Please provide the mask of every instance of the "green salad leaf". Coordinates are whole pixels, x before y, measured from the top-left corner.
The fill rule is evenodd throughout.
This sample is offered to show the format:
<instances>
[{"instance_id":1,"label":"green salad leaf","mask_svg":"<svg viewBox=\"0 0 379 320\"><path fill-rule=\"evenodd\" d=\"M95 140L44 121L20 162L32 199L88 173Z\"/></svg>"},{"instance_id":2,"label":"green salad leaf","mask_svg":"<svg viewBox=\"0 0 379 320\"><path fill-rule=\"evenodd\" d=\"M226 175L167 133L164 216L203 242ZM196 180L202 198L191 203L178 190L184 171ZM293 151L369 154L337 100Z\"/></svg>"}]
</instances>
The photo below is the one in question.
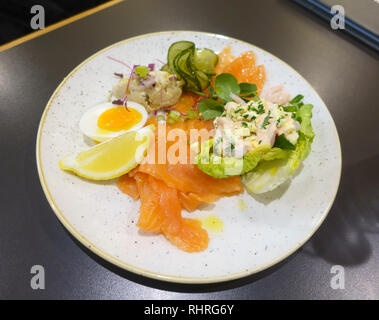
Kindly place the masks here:
<instances>
[{"instance_id":1,"label":"green salad leaf","mask_svg":"<svg viewBox=\"0 0 379 320\"><path fill-rule=\"evenodd\" d=\"M201 150L195 161L199 169L209 175L216 178L225 178L231 176L244 174L254 169L260 161L265 160L267 161L275 159L282 159L287 157L287 151L277 148L272 148L268 145L262 145L245 154L243 158L229 157L221 157L213 154L212 150L213 144L213 139L203 142L201 146Z\"/></svg>"},{"instance_id":2,"label":"green salad leaf","mask_svg":"<svg viewBox=\"0 0 379 320\"><path fill-rule=\"evenodd\" d=\"M209 87L209 94L204 93L196 91L192 91L198 94L208 98L200 101L198 106L200 112L205 120L213 119L219 116L223 113L224 109L224 105L228 102L233 101L231 94L239 96L247 102L246 98L256 96L256 92L257 88L255 84L243 83L238 84L237 80L232 74L224 73L217 76L215 80L215 88L211 84ZM264 109L262 104L261 108L262 113L264 113Z\"/></svg>"},{"instance_id":3,"label":"green salad leaf","mask_svg":"<svg viewBox=\"0 0 379 320\"><path fill-rule=\"evenodd\" d=\"M209 99L202 99L198 104L198 109L200 113L205 120L208 120L213 119L221 115L224 111L224 105L219 102L215 100Z\"/></svg>"},{"instance_id":4,"label":"green salad leaf","mask_svg":"<svg viewBox=\"0 0 379 320\"><path fill-rule=\"evenodd\" d=\"M296 170L300 165L303 160L307 158L311 150L311 145L315 136L311 123L312 113L313 106L309 104L297 106L297 110L295 114L296 118L300 121L301 125L299 132L299 137L294 149L287 150L287 157L280 159L264 159L257 165L255 169L250 171L242 176L242 182L250 192L258 194L271 191L283 183L294 174ZM283 142L279 142L283 150ZM298 102L302 100L298 97Z\"/></svg>"},{"instance_id":5,"label":"green salad leaf","mask_svg":"<svg viewBox=\"0 0 379 320\"><path fill-rule=\"evenodd\" d=\"M268 161L276 159L282 159L287 157L287 153L286 151L279 148L272 148L268 145L261 145L254 149L255 150L250 151L244 155L243 160L244 158L243 170L242 174L249 172L255 168L261 160L265 160Z\"/></svg>"},{"instance_id":6,"label":"green salad leaf","mask_svg":"<svg viewBox=\"0 0 379 320\"><path fill-rule=\"evenodd\" d=\"M242 176L242 183L246 186L247 190L253 193L258 194L271 191L283 183L294 174L302 161L307 157L310 152L311 146L311 142L301 132L298 141L296 145L296 149L288 153L287 157L283 159L277 159L261 161L255 169Z\"/></svg>"},{"instance_id":7,"label":"green salad leaf","mask_svg":"<svg viewBox=\"0 0 379 320\"><path fill-rule=\"evenodd\" d=\"M315 135L311 124L312 113L313 105L309 104L305 104L307 105L302 105L299 109L296 114L297 119L299 119L301 126L300 132L301 132L312 142Z\"/></svg>"},{"instance_id":8,"label":"green salad leaf","mask_svg":"<svg viewBox=\"0 0 379 320\"><path fill-rule=\"evenodd\" d=\"M231 74L227 73L223 73L223 74L218 75L215 80L215 91L218 97L223 100L228 102L229 101L233 101L233 99L229 96L232 94L236 95L237 97L240 93L240 87L236 78Z\"/></svg>"},{"instance_id":9,"label":"green salad leaf","mask_svg":"<svg viewBox=\"0 0 379 320\"><path fill-rule=\"evenodd\" d=\"M245 100L245 102L247 102L249 101L245 98L250 98L256 96L257 94L257 87L255 84L245 83L241 83L239 84L240 90L240 94L241 98Z\"/></svg>"},{"instance_id":10,"label":"green salad leaf","mask_svg":"<svg viewBox=\"0 0 379 320\"><path fill-rule=\"evenodd\" d=\"M274 146L282 149L289 150L295 150L296 147L286 138L284 134L281 134L276 138Z\"/></svg>"}]
</instances>

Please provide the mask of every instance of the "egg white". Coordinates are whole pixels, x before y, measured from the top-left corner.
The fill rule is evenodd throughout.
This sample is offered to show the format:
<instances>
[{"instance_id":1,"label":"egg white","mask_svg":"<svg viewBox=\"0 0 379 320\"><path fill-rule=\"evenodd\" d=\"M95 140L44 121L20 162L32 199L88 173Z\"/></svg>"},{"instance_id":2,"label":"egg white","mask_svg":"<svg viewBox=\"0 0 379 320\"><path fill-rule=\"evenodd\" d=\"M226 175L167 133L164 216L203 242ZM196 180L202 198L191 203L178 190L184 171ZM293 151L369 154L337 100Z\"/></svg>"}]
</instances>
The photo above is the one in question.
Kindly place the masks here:
<instances>
[{"instance_id":1,"label":"egg white","mask_svg":"<svg viewBox=\"0 0 379 320\"><path fill-rule=\"evenodd\" d=\"M141 113L142 117L141 121L136 124L128 130L111 131L104 129L98 127L98 119L102 113L111 108L120 107L117 105L115 105L110 102L105 102L97 105L87 110L83 115L79 123L79 127L83 134L88 137L95 141L102 142L117 136L128 131L132 131L137 130L143 127L147 120L148 114L145 108L140 104L133 101L128 101L127 105Z\"/></svg>"}]
</instances>

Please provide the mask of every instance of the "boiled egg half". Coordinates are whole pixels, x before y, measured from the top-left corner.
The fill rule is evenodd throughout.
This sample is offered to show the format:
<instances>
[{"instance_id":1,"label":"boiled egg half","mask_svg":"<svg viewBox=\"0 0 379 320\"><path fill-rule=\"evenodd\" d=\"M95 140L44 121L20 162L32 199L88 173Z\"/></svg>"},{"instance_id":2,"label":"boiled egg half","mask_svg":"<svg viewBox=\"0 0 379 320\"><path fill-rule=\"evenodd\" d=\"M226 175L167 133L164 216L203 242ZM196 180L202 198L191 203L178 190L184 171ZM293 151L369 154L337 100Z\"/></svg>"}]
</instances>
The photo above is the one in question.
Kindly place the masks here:
<instances>
[{"instance_id":1,"label":"boiled egg half","mask_svg":"<svg viewBox=\"0 0 379 320\"><path fill-rule=\"evenodd\" d=\"M95 106L86 111L82 117L79 124L80 129L84 135L98 142L102 142L117 136L128 131L138 130L143 127L146 122L148 115L144 107L140 104L132 101L127 101L127 108L107 102Z\"/></svg>"}]
</instances>

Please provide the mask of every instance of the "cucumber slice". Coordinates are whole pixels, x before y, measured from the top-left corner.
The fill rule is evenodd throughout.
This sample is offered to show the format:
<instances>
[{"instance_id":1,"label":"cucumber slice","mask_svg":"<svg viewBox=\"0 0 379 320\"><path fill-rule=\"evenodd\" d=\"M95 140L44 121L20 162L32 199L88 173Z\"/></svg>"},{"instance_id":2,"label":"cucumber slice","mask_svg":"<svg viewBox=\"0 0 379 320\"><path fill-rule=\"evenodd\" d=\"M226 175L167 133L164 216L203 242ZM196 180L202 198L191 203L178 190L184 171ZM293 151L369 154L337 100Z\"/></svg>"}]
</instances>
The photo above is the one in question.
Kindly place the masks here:
<instances>
[{"instance_id":1,"label":"cucumber slice","mask_svg":"<svg viewBox=\"0 0 379 320\"><path fill-rule=\"evenodd\" d=\"M162 68L161 70L171 72L168 70L174 71L178 76L184 80L186 84L185 87L190 90L202 91L210 85L210 79L215 73L214 69L218 61L218 55L209 49L195 49L195 44L190 41L179 41L172 44L169 49L167 59L168 65Z\"/></svg>"},{"instance_id":2,"label":"cucumber slice","mask_svg":"<svg viewBox=\"0 0 379 320\"><path fill-rule=\"evenodd\" d=\"M176 70L180 73L185 75L186 76L194 78L194 73L190 66L189 60L193 53L193 50L189 49L188 49L178 54L174 61L174 66Z\"/></svg>"},{"instance_id":3,"label":"cucumber slice","mask_svg":"<svg viewBox=\"0 0 379 320\"><path fill-rule=\"evenodd\" d=\"M210 83L209 76L203 72L198 70L194 73L196 73L196 78L198 81L200 85L200 91L202 91L208 87Z\"/></svg>"},{"instance_id":4,"label":"cucumber slice","mask_svg":"<svg viewBox=\"0 0 379 320\"><path fill-rule=\"evenodd\" d=\"M176 71L174 63L174 61L180 53L186 50L190 49L194 50L195 46L196 45L192 42L188 41L178 41L180 42L176 42L171 45L168 51L167 60L168 65L175 71Z\"/></svg>"},{"instance_id":5,"label":"cucumber slice","mask_svg":"<svg viewBox=\"0 0 379 320\"><path fill-rule=\"evenodd\" d=\"M218 55L211 50L206 48L204 49L197 49L195 50L194 59L194 64L195 68L199 70L208 75L215 75L215 73L214 69L218 62Z\"/></svg>"},{"instance_id":6,"label":"cucumber slice","mask_svg":"<svg viewBox=\"0 0 379 320\"><path fill-rule=\"evenodd\" d=\"M186 83L186 88L191 88L197 90L201 87L199 82L197 78L196 77L195 71L191 68L191 63L194 51L192 47L178 54L174 60L174 68L181 78L183 78Z\"/></svg>"}]
</instances>

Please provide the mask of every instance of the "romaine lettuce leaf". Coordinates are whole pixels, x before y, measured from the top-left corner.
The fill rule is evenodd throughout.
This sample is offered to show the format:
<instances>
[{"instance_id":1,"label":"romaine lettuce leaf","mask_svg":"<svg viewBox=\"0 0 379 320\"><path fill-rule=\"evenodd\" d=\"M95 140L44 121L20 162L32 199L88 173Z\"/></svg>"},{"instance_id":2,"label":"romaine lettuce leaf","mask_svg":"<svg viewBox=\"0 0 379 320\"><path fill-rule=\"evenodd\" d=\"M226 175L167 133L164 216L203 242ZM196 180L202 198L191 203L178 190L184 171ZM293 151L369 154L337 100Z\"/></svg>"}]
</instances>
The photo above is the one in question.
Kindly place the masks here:
<instances>
[{"instance_id":1,"label":"romaine lettuce leaf","mask_svg":"<svg viewBox=\"0 0 379 320\"><path fill-rule=\"evenodd\" d=\"M250 192L258 194L274 190L277 187L293 175L300 164L309 154L311 150L311 145L313 141L315 134L311 125L312 111L313 106L309 104L307 105L302 105L296 113L296 117L301 123L301 128L299 132L299 136L295 150L288 152L288 156L284 159L265 160L260 162L258 166L253 170L242 176L242 182Z\"/></svg>"},{"instance_id":2,"label":"romaine lettuce leaf","mask_svg":"<svg viewBox=\"0 0 379 320\"><path fill-rule=\"evenodd\" d=\"M309 104L305 104L307 105L302 105L296 113L297 120L298 118L301 123L301 125L300 132L304 134L306 138L307 138L312 142L315 135L311 123L313 105Z\"/></svg>"},{"instance_id":3,"label":"romaine lettuce leaf","mask_svg":"<svg viewBox=\"0 0 379 320\"><path fill-rule=\"evenodd\" d=\"M258 194L271 191L283 183L294 174L296 170L299 166L302 160L306 158L310 152L311 144L310 140L305 137L301 132L294 151L289 152L289 155L284 159L267 160L261 161L255 169L242 176L242 182L250 192Z\"/></svg>"},{"instance_id":4,"label":"romaine lettuce leaf","mask_svg":"<svg viewBox=\"0 0 379 320\"><path fill-rule=\"evenodd\" d=\"M282 159L287 157L288 153L287 151L277 148L272 148L268 145L262 145L245 154L243 158L227 157L220 157L211 153L211 149L213 145L213 139L203 142L201 146L201 151L196 159L196 163L199 169L213 177L220 178L224 178L235 175L242 175L254 169L262 159L263 160Z\"/></svg>"},{"instance_id":5,"label":"romaine lettuce leaf","mask_svg":"<svg viewBox=\"0 0 379 320\"><path fill-rule=\"evenodd\" d=\"M220 157L212 153L213 138L202 143L199 155L195 158L195 162L199 169L209 175L216 178L225 178L229 176L236 175L240 175L243 170L243 159L241 159L230 157Z\"/></svg>"},{"instance_id":6,"label":"romaine lettuce leaf","mask_svg":"<svg viewBox=\"0 0 379 320\"><path fill-rule=\"evenodd\" d=\"M224 178L233 175L242 175L242 182L250 192L258 194L270 191L274 189L291 177L304 159L309 155L315 134L311 125L312 111L313 106L309 104L298 107L295 115L297 120L301 123L301 127L299 131L299 137L294 150L286 150L276 147L272 148L268 145L263 145L258 147L244 155L243 159L228 157L218 157L212 153L213 139L206 141L201 145L201 151L196 159L196 163L199 169L211 176L218 178Z\"/></svg>"}]
</instances>

